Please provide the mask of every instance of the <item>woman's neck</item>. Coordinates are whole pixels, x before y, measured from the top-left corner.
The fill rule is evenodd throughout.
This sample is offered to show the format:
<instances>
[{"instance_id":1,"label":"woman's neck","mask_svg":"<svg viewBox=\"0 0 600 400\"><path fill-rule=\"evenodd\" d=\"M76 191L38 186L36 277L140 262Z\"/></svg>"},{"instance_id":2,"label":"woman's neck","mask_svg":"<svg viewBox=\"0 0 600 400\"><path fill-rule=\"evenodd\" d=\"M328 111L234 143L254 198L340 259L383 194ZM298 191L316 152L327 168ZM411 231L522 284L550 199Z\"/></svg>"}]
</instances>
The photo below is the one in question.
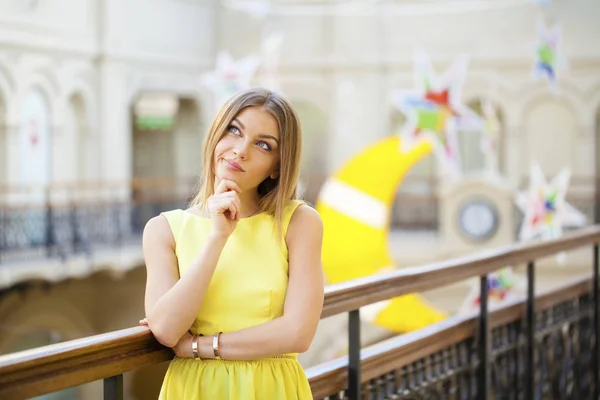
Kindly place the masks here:
<instances>
[{"instance_id":1,"label":"woman's neck","mask_svg":"<svg viewBox=\"0 0 600 400\"><path fill-rule=\"evenodd\" d=\"M245 218L253 215L259 212L260 197L258 193L258 188L254 188L253 190L246 190L241 193L237 193L240 201L241 208L239 212L241 218ZM214 188L216 189L220 183L219 179L215 176Z\"/></svg>"},{"instance_id":2,"label":"woman's neck","mask_svg":"<svg viewBox=\"0 0 600 400\"><path fill-rule=\"evenodd\" d=\"M243 192L240 194L238 194L240 201L241 205L240 216L241 218L245 218L253 215L259 212L259 207L260 199L258 193L250 191L248 192Z\"/></svg>"}]
</instances>

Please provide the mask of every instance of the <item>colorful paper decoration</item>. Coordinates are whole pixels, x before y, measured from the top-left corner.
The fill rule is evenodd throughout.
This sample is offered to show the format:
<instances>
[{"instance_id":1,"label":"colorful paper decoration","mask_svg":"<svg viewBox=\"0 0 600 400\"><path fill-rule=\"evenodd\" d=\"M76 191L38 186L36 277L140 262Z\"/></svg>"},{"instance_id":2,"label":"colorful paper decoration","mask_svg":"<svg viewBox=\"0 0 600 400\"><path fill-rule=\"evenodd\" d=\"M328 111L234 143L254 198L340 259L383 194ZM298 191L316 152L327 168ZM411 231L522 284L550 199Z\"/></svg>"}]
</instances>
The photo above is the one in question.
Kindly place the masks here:
<instances>
[{"instance_id":1,"label":"colorful paper decoration","mask_svg":"<svg viewBox=\"0 0 600 400\"><path fill-rule=\"evenodd\" d=\"M234 62L232 56L227 52L223 51L218 53L214 72L203 75L203 84L207 86L214 94L215 103L217 108L223 104L234 94L250 87L250 82L258 67L260 62L258 57L249 56Z\"/></svg>"},{"instance_id":2,"label":"colorful paper decoration","mask_svg":"<svg viewBox=\"0 0 600 400\"><path fill-rule=\"evenodd\" d=\"M488 306L497 306L511 299L516 297L518 286L524 283L514 273L512 267L505 267L488 275ZM478 279L472 284L471 289L459 311L458 314L467 314L475 311L479 311L481 298L480 295L480 284Z\"/></svg>"},{"instance_id":3,"label":"colorful paper decoration","mask_svg":"<svg viewBox=\"0 0 600 400\"><path fill-rule=\"evenodd\" d=\"M455 175L460 174L460 159L456 133L458 129L463 129L470 119L478 119L475 113L463 104L460 97L467 70L467 59L463 57L456 59L450 69L440 76L436 75L428 57L423 52L416 55L415 73L416 89L411 91L401 90L394 93L392 97L393 103L407 116L407 121L401 131L401 138L402 152L410 151L416 145L424 140L432 143L436 156L445 166L447 171Z\"/></svg>"},{"instance_id":4,"label":"colorful paper decoration","mask_svg":"<svg viewBox=\"0 0 600 400\"><path fill-rule=\"evenodd\" d=\"M559 52L558 46L559 44L561 33L561 29L558 24L549 29L544 22L540 22L538 28L538 37L535 52L535 59L534 72L535 76L546 78L553 86L556 82L558 67L566 63Z\"/></svg>"},{"instance_id":5,"label":"colorful paper decoration","mask_svg":"<svg viewBox=\"0 0 600 400\"><path fill-rule=\"evenodd\" d=\"M566 202L565 198L570 178L569 168L565 168L548 184L539 164L535 164L531 166L530 181L530 186L527 192L519 192L516 196L516 203L525 216L519 234L519 240L528 240L536 238L549 239L560 237L563 231L563 227L578 227L586 224L586 216Z\"/></svg>"}]
</instances>

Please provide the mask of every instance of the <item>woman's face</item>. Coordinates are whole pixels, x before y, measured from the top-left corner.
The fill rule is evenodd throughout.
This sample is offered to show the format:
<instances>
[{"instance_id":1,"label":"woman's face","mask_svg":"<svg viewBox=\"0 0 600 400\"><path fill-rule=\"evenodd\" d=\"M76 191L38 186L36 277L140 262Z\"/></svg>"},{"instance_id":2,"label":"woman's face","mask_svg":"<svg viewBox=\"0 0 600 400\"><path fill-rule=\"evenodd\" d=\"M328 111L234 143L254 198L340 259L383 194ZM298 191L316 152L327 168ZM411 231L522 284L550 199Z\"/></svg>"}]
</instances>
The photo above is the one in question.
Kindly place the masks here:
<instances>
[{"instance_id":1,"label":"woman's face","mask_svg":"<svg viewBox=\"0 0 600 400\"><path fill-rule=\"evenodd\" d=\"M232 180L238 184L243 192L256 189L260 183L270 176L277 177L280 158L280 136L275 118L261 107L247 107L236 116L227 128L225 133L216 146L214 157L214 167L217 183L224 179Z\"/></svg>"}]
</instances>

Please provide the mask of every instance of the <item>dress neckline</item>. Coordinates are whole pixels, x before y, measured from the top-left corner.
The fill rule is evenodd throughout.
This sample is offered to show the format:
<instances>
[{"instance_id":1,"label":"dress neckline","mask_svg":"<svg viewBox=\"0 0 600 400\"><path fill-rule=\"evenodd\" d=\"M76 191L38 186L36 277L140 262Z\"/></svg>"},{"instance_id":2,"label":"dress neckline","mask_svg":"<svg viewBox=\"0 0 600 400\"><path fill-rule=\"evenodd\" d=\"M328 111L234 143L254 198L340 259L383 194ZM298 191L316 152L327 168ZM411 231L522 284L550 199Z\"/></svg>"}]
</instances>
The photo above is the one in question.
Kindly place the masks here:
<instances>
[{"instance_id":1,"label":"dress neckline","mask_svg":"<svg viewBox=\"0 0 600 400\"><path fill-rule=\"evenodd\" d=\"M200 219L207 220L211 220L211 218L200 215L187 210L180 209L183 213L188 214ZM241 217L239 222L243 220L247 220L263 215L268 213L265 211L261 211L263 212L256 213L247 217L242 218Z\"/></svg>"}]
</instances>

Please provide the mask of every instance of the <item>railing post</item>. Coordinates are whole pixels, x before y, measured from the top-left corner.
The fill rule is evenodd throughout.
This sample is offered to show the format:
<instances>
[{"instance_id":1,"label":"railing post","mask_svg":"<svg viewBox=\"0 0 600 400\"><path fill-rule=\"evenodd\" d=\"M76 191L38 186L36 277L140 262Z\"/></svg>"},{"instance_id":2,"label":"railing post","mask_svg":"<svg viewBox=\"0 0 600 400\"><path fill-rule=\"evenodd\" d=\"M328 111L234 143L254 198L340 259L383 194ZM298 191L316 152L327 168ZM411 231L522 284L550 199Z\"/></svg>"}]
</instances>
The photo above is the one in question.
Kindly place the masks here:
<instances>
[{"instance_id":1,"label":"railing post","mask_svg":"<svg viewBox=\"0 0 600 400\"><path fill-rule=\"evenodd\" d=\"M594 399L598 400L600 397L600 322L599 273L599 246L596 242L593 249L594 252L593 257L593 290L594 294L593 298L594 304L594 335L595 341L593 358L594 388Z\"/></svg>"},{"instance_id":2,"label":"railing post","mask_svg":"<svg viewBox=\"0 0 600 400\"><path fill-rule=\"evenodd\" d=\"M525 399L534 399L535 385L535 369L534 365L535 355L535 277L535 266L533 261L529 261L527 268L527 280L528 284L527 297L526 318L527 330L526 334L527 338L527 348L525 384Z\"/></svg>"},{"instance_id":3,"label":"railing post","mask_svg":"<svg viewBox=\"0 0 600 400\"><path fill-rule=\"evenodd\" d=\"M46 227L45 225L46 230L45 234L46 234L45 240L46 252L46 257L51 258L53 250L54 245L53 226L54 220L53 215L53 211L52 207L48 201L46 204L45 216Z\"/></svg>"},{"instance_id":4,"label":"railing post","mask_svg":"<svg viewBox=\"0 0 600 400\"><path fill-rule=\"evenodd\" d=\"M107 378L104 379L104 400L123 400L123 374L118 375Z\"/></svg>"},{"instance_id":5,"label":"railing post","mask_svg":"<svg viewBox=\"0 0 600 400\"><path fill-rule=\"evenodd\" d=\"M478 341L479 345L478 352L479 361L478 372L478 400L487 400L489 389L489 373L488 369L489 361L488 326L488 276L486 274L481 276L480 281L480 306L479 329L479 336Z\"/></svg>"},{"instance_id":6,"label":"railing post","mask_svg":"<svg viewBox=\"0 0 600 400\"><path fill-rule=\"evenodd\" d=\"M348 376L348 398L351 400L359 400L361 392L361 375L360 352L361 348L360 333L360 310L354 310L349 312L349 322L348 326L349 330L349 353Z\"/></svg>"}]
</instances>

